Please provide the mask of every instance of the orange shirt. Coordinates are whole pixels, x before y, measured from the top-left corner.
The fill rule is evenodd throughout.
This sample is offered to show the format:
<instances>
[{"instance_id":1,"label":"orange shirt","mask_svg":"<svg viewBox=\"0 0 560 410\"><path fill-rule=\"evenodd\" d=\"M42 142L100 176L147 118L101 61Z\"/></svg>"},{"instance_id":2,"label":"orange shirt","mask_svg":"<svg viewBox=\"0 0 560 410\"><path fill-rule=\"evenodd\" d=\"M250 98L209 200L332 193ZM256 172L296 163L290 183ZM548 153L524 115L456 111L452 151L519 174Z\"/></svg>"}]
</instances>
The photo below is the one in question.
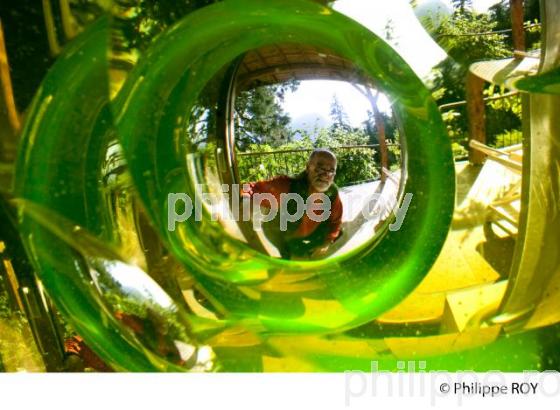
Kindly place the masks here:
<instances>
[{"instance_id":1,"label":"orange shirt","mask_svg":"<svg viewBox=\"0 0 560 410\"><path fill-rule=\"evenodd\" d=\"M252 195L256 193L271 193L275 198L279 206L280 204L280 195L283 194L291 193L291 186L294 179L287 176L279 176L268 180L255 182L248 184L250 189L243 192L246 195ZM324 243L332 243L340 234L343 209L339 194L331 204L330 215L327 221L328 228ZM305 212L302 217L301 222L292 236L299 238L304 238L312 234L322 222L313 221ZM270 208L270 203L266 199L261 202L263 206ZM313 213L319 217L321 215L321 211L313 209ZM304 198L307 204L309 198Z\"/></svg>"}]
</instances>

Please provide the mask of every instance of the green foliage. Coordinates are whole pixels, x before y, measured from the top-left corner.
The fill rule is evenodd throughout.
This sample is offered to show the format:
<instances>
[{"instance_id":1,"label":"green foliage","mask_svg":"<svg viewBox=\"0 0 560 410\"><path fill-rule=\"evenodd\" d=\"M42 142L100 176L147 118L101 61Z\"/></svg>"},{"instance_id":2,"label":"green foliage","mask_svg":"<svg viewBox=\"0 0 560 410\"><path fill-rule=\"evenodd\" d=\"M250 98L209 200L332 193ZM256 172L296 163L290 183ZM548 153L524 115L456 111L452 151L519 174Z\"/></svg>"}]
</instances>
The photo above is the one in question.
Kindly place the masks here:
<instances>
[{"instance_id":1,"label":"green foliage","mask_svg":"<svg viewBox=\"0 0 560 410\"><path fill-rule=\"evenodd\" d=\"M24 370L30 372L45 372L45 367L44 362L33 339L30 329L24 316L16 313L16 316L11 315L8 319L0 315L0 372L11 372Z\"/></svg>"},{"instance_id":2,"label":"green foliage","mask_svg":"<svg viewBox=\"0 0 560 410\"><path fill-rule=\"evenodd\" d=\"M456 159L460 159L464 158L468 155L468 151L466 147L466 144L468 137L461 125L462 115L459 111L452 109L451 110L447 110L442 113L442 117L446 126L448 135L452 142L453 157Z\"/></svg>"},{"instance_id":3,"label":"green foliage","mask_svg":"<svg viewBox=\"0 0 560 410\"><path fill-rule=\"evenodd\" d=\"M354 184L358 182L362 182L374 180L379 178L380 174L377 164L374 160L375 151L363 149L354 148L352 149L346 149L337 151L338 163L336 181L337 184L342 187Z\"/></svg>"},{"instance_id":4,"label":"green foliage","mask_svg":"<svg viewBox=\"0 0 560 410\"><path fill-rule=\"evenodd\" d=\"M452 5L454 9L458 12L463 13L468 9L472 9L472 0L451 0Z\"/></svg>"},{"instance_id":5,"label":"green foliage","mask_svg":"<svg viewBox=\"0 0 560 410\"><path fill-rule=\"evenodd\" d=\"M522 141L522 131L517 129L507 130L500 134L495 136L493 143L489 144L497 148L501 148L521 143Z\"/></svg>"},{"instance_id":6,"label":"green foliage","mask_svg":"<svg viewBox=\"0 0 560 410\"><path fill-rule=\"evenodd\" d=\"M437 101L442 99L445 95L446 89L442 87L441 88L433 90L432 93L432 98Z\"/></svg>"},{"instance_id":7,"label":"green foliage","mask_svg":"<svg viewBox=\"0 0 560 410\"><path fill-rule=\"evenodd\" d=\"M145 49L157 35L186 15L208 5L215 3L220 0L186 0L182 1L170 0L137 0L136 5L133 9L135 13L133 18L127 17L132 24L126 26L122 25L121 28L125 36L129 41L128 45L133 48ZM120 4L123 10L131 9L130 2L123 0L115 0L115 3Z\"/></svg>"},{"instance_id":8,"label":"green foliage","mask_svg":"<svg viewBox=\"0 0 560 410\"><path fill-rule=\"evenodd\" d=\"M385 127L385 138L388 143L394 143L398 141L399 135L398 128L394 117L391 116L386 113L381 111L380 114L383 120ZM368 135L368 144L379 144L379 132L375 120L374 115L372 111L368 110L368 118L363 124L365 133Z\"/></svg>"},{"instance_id":9,"label":"green foliage","mask_svg":"<svg viewBox=\"0 0 560 410\"><path fill-rule=\"evenodd\" d=\"M388 145L389 168L392 172L402 167L402 152L400 144L394 144L392 145ZM379 152L376 152L376 156L379 155Z\"/></svg>"},{"instance_id":10,"label":"green foliage","mask_svg":"<svg viewBox=\"0 0 560 410\"><path fill-rule=\"evenodd\" d=\"M440 104L455 102L465 100L465 81L469 66L473 63L478 61L500 59L512 56L512 49L509 34L500 33L480 35L472 35L478 33L484 33L511 28L511 20L509 5L502 4L492 8L490 14L478 14L458 0L455 4L455 12L452 17L442 22L435 35L439 43L449 54L451 58L440 64L434 71L434 96ZM521 109L520 100L516 97L487 101L486 112L487 143L494 144L494 136L498 135L509 129L516 129L520 127ZM453 144L454 157L464 156L468 137L468 126L466 110L463 106L452 110L445 111L442 115ZM507 91L491 85L484 92L484 97L490 97L502 95Z\"/></svg>"},{"instance_id":11,"label":"green foliage","mask_svg":"<svg viewBox=\"0 0 560 410\"><path fill-rule=\"evenodd\" d=\"M498 33L488 35L471 35L478 33L487 33L496 29L497 22L491 20L490 16L486 14L480 14L467 11L463 13L456 13L449 19L443 21L436 34L439 40L440 45L445 49L454 60L464 66L480 60L509 57L512 53L511 51L504 42L506 35Z\"/></svg>"},{"instance_id":12,"label":"green foliage","mask_svg":"<svg viewBox=\"0 0 560 410\"><path fill-rule=\"evenodd\" d=\"M363 123L361 128L350 126L349 117L335 95L331 104L331 126L322 128L316 127L311 131L301 129L293 131L292 138L285 142L279 144L277 139L263 138L259 141L250 141L244 144L237 154L237 162L241 181L245 182L269 179L279 175L296 175L305 169L309 155L314 148L329 148L336 154L338 161L337 175L335 182L340 186L345 186L363 181L375 180L379 178L380 155L379 150L372 147L352 147L379 144L378 131L375 125L374 116L370 113L368 120ZM384 113L380 113L384 116L387 139L388 143L398 139L398 131L394 118ZM400 167L400 147L394 146L389 149L390 168L395 169ZM252 122L254 117L247 120L247 126ZM251 98L256 98L254 93Z\"/></svg>"},{"instance_id":13,"label":"green foliage","mask_svg":"<svg viewBox=\"0 0 560 410\"><path fill-rule=\"evenodd\" d=\"M249 155L238 155L238 166L241 182L250 182L269 179L274 176L288 174L292 175L296 174L304 169L310 152L314 148L309 138L293 142L275 148L268 144L251 144L248 148ZM293 150L295 152L284 152Z\"/></svg>"},{"instance_id":14,"label":"green foliage","mask_svg":"<svg viewBox=\"0 0 560 410\"><path fill-rule=\"evenodd\" d=\"M14 312L13 311L9 304L7 294L3 293L1 294L0 295L0 319L5 319L10 318L12 317Z\"/></svg>"},{"instance_id":15,"label":"green foliage","mask_svg":"<svg viewBox=\"0 0 560 410\"><path fill-rule=\"evenodd\" d=\"M264 180L279 175L295 175L304 170L311 151L315 148L329 148L337 155L338 163L337 174L335 182L340 186L346 186L357 182L373 180L379 178L378 162L375 161L376 151L370 148L344 148L349 145L367 145L369 136L362 130L352 130L346 131L341 128L322 128L313 136L301 131L301 139L275 147L268 144L253 144L247 147L250 154L238 154L238 166L241 182ZM401 155L396 149L392 156Z\"/></svg>"},{"instance_id":16,"label":"green foliage","mask_svg":"<svg viewBox=\"0 0 560 410\"><path fill-rule=\"evenodd\" d=\"M299 85L298 81L276 85L261 86L247 91L242 91L236 96L235 107L235 116L236 144L238 148L244 150L248 145L266 143L277 147L291 141L294 134L289 126L291 119L281 106L285 94L288 90L295 91Z\"/></svg>"},{"instance_id":17,"label":"green foliage","mask_svg":"<svg viewBox=\"0 0 560 410\"><path fill-rule=\"evenodd\" d=\"M514 115L520 120L522 115L522 107L521 100L518 95L514 95L509 97L488 101L487 104L490 107L495 110L510 112ZM490 87L484 90L484 95L488 97L496 97L503 96L507 92L505 88L492 85Z\"/></svg>"},{"instance_id":18,"label":"green foliage","mask_svg":"<svg viewBox=\"0 0 560 410\"><path fill-rule=\"evenodd\" d=\"M531 21L525 21L524 25L526 36L526 48L529 50L537 50L541 48L541 38L542 28L540 24L538 19Z\"/></svg>"},{"instance_id":19,"label":"green foliage","mask_svg":"<svg viewBox=\"0 0 560 410\"><path fill-rule=\"evenodd\" d=\"M463 134L458 121L461 117L461 114L457 110L451 109L452 110L447 110L442 113L442 118L446 126L448 134L451 139L456 139L460 138Z\"/></svg>"},{"instance_id":20,"label":"green foliage","mask_svg":"<svg viewBox=\"0 0 560 410\"><path fill-rule=\"evenodd\" d=\"M539 0L524 0L524 12L526 49L530 50L540 48L540 26L534 26L539 22L540 16L540 9ZM510 2L509 0L502 0L489 8L489 13L492 19L496 24L495 30L504 30L512 28ZM513 48L512 36L508 35L505 41L506 45L510 48Z\"/></svg>"},{"instance_id":21,"label":"green foliage","mask_svg":"<svg viewBox=\"0 0 560 410\"><path fill-rule=\"evenodd\" d=\"M435 79L435 89L442 89L446 91L440 97L439 103L445 103L463 100L465 96L464 84L469 65L477 61L503 58L511 56L512 52L505 43L506 36L502 34L497 34L478 36L469 34L478 33L485 33L495 29L497 22L491 20L489 15L475 13L470 10L463 13L455 13L450 19L444 20L435 33L438 42L448 53L452 60L447 60L436 68L434 73Z\"/></svg>"},{"instance_id":22,"label":"green foliage","mask_svg":"<svg viewBox=\"0 0 560 410\"><path fill-rule=\"evenodd\" d=\"M468 151L464 146L457 142L452 142L452 149L453 157L456 159L462 159L467 157L468 155Z\"/></svg>"},{"instance_id":23,"label":"green foliage","mask_svg":"<svg viewBox=\"0 0 560 410\"><path fill-rule=\"evenodd\" d=\"M513 95L504 98L488 101L486 113L487 121L487 143L492 146L501 147L514 144L521 140L519 138L513 137L511 133L520 132L522 113L522 107L520 95ZM492 85L484 91L484 96L492 97L503 96L507 91L505 88ZM513 141L511 144L506 141Z\"/></svg>"},{"instance_id":24,"label":"green foliage","mask_svg":"<svg viewBox=\"0 0 560 410\"><path fill-rule=\"evenodd\" d=\"M27 322L26 316L21 310L12 308L7 292L5 290L4 278L0 275L0 319L9 325L13 329L17 330L18 332L22 332Z\"/></svg>"}]
</instances>

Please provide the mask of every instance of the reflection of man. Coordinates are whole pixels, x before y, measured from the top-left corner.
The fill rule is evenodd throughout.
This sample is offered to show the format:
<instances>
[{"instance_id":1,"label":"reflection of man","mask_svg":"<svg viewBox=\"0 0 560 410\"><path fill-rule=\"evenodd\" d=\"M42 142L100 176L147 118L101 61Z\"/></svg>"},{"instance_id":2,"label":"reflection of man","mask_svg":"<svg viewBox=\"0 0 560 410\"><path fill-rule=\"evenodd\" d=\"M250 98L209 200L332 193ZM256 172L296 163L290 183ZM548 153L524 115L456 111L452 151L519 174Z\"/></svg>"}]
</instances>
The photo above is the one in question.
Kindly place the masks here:
<instances>
[{"instance_id":1,"label":"reflection of man","mask_svg":"<svg viewBox=\"0 0 560 410\"><path fill-rule=\"evenodd\" d=\"M327 149L315 149L310 156L305 171L295 177L281 176L265 181L256 182L249 184L250 190L244 194L268 193L273 195L279 205L281 203L280 194L298 194L309 206L310 202L318 204L313 194L325 194L330 201L330 210L328 218L310 218L306 211L298 221L288 223L285 231L280 230L277 219L262 225L269 240L279 249L282 258L318 258L326 254L329 247L340 235L342 212L342 204L334 180L337 164L336 156ZM287 212L291 215L296 214L297 204L294 200L287 202ZM319 216L323 212L314 208L312 216ZM264 200L261 205L270 208L270 204Z\"/></svg>"}]
</instances>

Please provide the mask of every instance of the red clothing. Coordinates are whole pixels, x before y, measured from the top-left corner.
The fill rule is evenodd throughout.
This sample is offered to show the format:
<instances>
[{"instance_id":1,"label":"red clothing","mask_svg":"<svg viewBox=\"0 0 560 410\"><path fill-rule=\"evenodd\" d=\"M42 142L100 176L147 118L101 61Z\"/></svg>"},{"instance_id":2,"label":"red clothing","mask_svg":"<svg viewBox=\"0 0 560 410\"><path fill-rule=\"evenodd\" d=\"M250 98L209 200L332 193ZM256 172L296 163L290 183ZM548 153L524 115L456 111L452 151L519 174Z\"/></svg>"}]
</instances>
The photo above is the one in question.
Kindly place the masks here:
<instances>
[{"instance_id":1,"label":"red clothing","mask_svg":"<svg viewBox=\"0 0 560 410\"><path fill-rule=\"evenodd\" d=\"M92 350L88 347L80 336L74 336L69 338L64 341L65 352L80 357L85 367L93 369L99 372L113 372L113 369L108 365Z\"/></svg>"},{"instance_id":2,"label":"red clothing","mask_svg":"<svg viewBox=\"0 0 560 410\"><path fill-rule=\"evenodd\" d=\"M275 198L279 206L280 204L280 194L292 193L291 189L293 178L286 176L279 176L269 180L254 182L249 184L249 190L243 191L245 195L252 195L256 193L271 193ZM342 203L337 192L335 201L331 201L330 215L326 223L328 223L328 228L324 243L329 244L335 241L340 234L343 209ZM311 220L305 211L302 217L299 225L293 234L293 238L303 238L307 237L313 233L321 223ZM262 205L270 209L270 204L267 200L263 200ZM318 216L321 216L321 211L313 210L313 213ZM308 198L304 198L305 201L308 202Z\"/></svg>"}]
</instances>

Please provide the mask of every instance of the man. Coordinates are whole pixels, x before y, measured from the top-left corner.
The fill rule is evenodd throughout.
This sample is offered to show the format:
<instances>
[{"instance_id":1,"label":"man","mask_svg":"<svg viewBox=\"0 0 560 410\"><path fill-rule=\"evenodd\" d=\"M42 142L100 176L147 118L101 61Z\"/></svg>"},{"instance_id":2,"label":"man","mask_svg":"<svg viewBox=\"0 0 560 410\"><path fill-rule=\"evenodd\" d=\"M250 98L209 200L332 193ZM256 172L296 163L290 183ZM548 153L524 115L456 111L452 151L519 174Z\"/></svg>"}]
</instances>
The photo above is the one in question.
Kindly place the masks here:
<instances>
[{"instance_id":1,"label":"man","mask_svg":"<svg viewBox=\"0 0 560 410\"><path fill-rule=\"evenodd\" d=\"M324 149L316 149L310 154L305 171L295 177L279 176L269 180L250 183L249 190L244 194L271 193L280 205L280 194L294 193L300 195L307 205L311 202L318 204L317 197L311 195L320 193L326 195L330 201L330 214L327 220L320 221L326 218L310 218L306 211L298 221L288 223L286 231L279 229L278 219L263 224L263 229L268 238L278 249L282 257L288 259L315 259L324 256L333 242L340 236L342 213L342 205L334 179L336 173L337 161L336 157L331 151ZM287 210L290 215L296 214L297 203L292 200L287 203ZM316 209L312 211L315 216L321 216L322 212ZM266 201L262 201L262 206L270 208L270 204Z\"/></svg>"}]
</instances>

